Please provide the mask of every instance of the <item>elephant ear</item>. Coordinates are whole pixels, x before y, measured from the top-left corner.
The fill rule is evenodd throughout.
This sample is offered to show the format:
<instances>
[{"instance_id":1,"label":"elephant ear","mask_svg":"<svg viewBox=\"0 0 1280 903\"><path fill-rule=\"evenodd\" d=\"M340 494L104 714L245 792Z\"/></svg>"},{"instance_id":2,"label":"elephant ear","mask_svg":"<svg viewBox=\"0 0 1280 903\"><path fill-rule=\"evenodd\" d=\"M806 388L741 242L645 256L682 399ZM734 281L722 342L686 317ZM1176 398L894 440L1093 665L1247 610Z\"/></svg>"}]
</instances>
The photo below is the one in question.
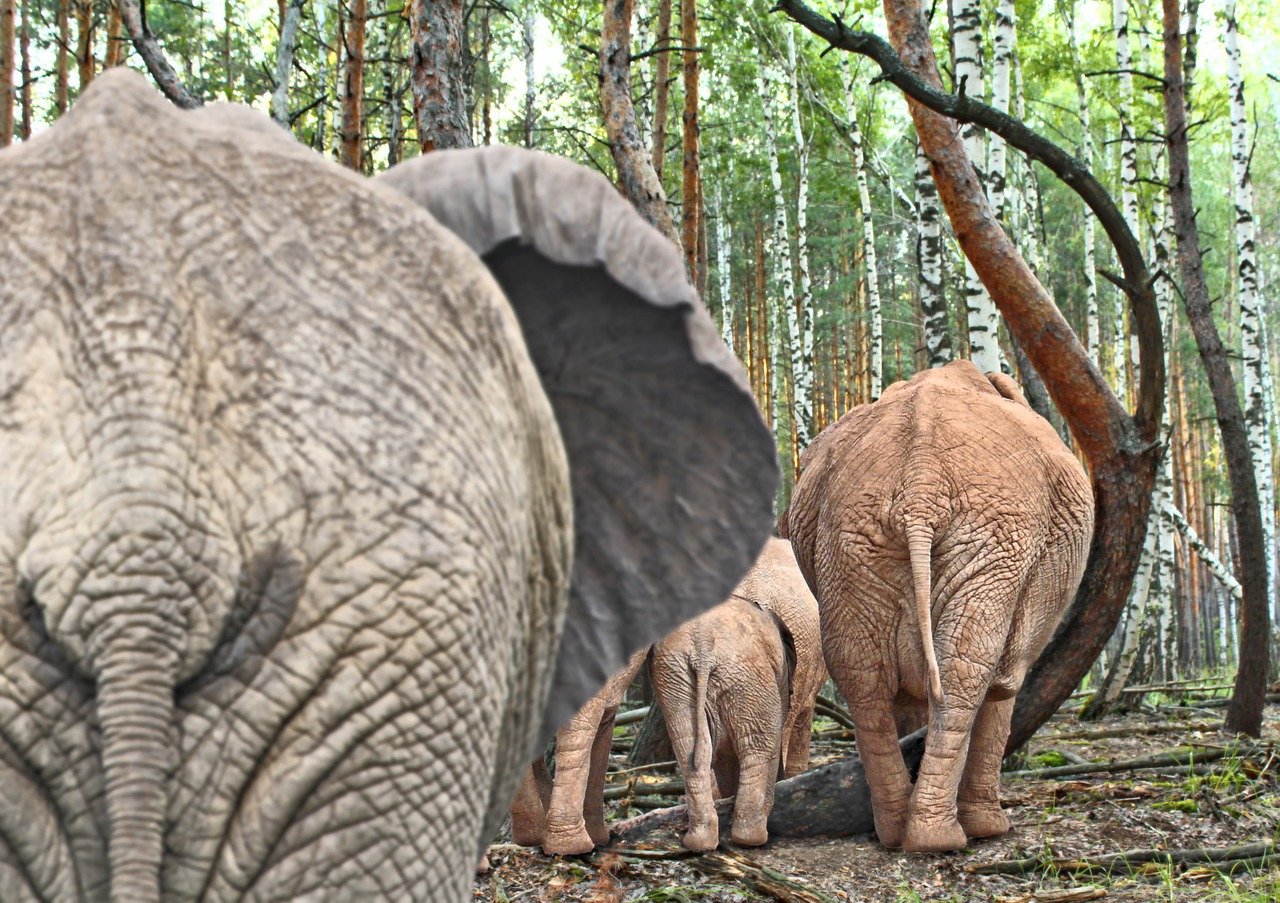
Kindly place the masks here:
<instances>
[{"instance_id":1,"label":"elephant ear","mask_svg":"<svg viewBox=\"0 0 1280 903\"><path fill-rule=\"evenodd\" d=\"M571 471L575 541L569 608L543 727L544 738L572 716L636 650L660 639L677 625L725 599L754 561L773 525L772 506L778 475L774 445L737 360L725 346L684 273L683 260L675 247L640 217L606 179L580 166L543 153L504 147L433 152L399 165L376 180L410 197L466 242L483 259L510 300L557 420Z\"/></svg>"}]
</instances>

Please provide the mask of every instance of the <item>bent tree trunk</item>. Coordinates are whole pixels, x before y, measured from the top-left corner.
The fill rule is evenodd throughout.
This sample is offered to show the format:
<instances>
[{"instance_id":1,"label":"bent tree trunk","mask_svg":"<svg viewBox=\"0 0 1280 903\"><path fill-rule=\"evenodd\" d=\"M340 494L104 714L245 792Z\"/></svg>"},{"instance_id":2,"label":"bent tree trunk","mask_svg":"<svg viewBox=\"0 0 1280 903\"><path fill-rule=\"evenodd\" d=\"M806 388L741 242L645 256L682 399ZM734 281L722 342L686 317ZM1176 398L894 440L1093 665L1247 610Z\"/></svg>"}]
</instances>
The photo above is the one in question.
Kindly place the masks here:
<instances>
[{"instance_id":1,"label":"bent tree trunk","mask_svg":"<svg viewBox=\"0 0 1280 903\"><path fill-rule=\"evenodd\" d=\"M1076 159L1020 124L969 97L943 92L928 30L919 2L912 0L884 0L893 47L873 35L848 29L841 22L823 19L798 0L781 0L780 9L837 47L873 57L889 80L909 94L909 107L944 206L964 250L1003 313L1010 330L1023 347L1091 465L1095 499L1095 530L1085 574L1075 599L1045 651L1028 674L1016 705L1007 751L1016 750L1058 709L1086 674L1116 626L1133 579L1145 532L1158 458L1158 430L1164 399L1162 340L1152 284L1140 246L1107 192ZM994 219L956 127L956 120L978 121L1058 174L1090 205L1114 246L1125 273L1118 280L1130 298L1142 362L1135 415L1126 414L1057 307Z\"/></svg>"},{"instance_id":2,"label":"bent tree trunk","mask_svg":"<svg viewBox=\"0 0 1280 903\"><path fill-rule=\"evenodd\" d=\"M1191 183L1178 0L1162 0L1164 27L1164 109L1170 191L1184 306L1208 378L1227 462L1232 508L1237 525L1243 593L1241 609L1240 655L1232 701L1225 720L1225 729L1259 737L1268 661L1269 615L1267 608L1267 565L1257 487L1244 419L1230 363L1213 318L1197 232Z\"/></svg>"}]
</instances>

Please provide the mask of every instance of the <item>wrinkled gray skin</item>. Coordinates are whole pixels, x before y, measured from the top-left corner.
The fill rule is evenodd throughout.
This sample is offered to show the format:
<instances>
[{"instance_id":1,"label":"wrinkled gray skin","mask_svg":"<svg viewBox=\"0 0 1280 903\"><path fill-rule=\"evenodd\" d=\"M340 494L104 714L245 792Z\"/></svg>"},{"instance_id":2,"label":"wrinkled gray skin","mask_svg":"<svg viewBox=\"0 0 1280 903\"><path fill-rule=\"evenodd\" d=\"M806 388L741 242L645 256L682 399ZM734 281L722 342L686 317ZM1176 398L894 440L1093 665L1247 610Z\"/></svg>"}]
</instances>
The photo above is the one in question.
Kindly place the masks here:
<instances>
[{"instance_id":1,"label":"wrinkled gray skin","mask_svg":"<svg viewBox=\"0 0 1280 903\"><path fill-rule=\"evenodd\" d=\"M107 72L56 127L0 158L0 649L0 900L467 899L472 871L534 750L639 647L724 596L750 564L767 532L774 475L771 441L704 312L685 285L678 253L641 225L603 180L549 157L510 151L441 153L421 167L471 161L450 183L498 219L512 210L525 255L485 261L417 204L307 152L262 117L234 107L179 113L133 73ZM610 431L575 411L575 386ZM659 446L644 416L670 419ZM622 414L643 403L642 432ZM624 249L644 252L638 276ZM544 273L560 281L539 295Z\"/></svg>"}]
</instances>

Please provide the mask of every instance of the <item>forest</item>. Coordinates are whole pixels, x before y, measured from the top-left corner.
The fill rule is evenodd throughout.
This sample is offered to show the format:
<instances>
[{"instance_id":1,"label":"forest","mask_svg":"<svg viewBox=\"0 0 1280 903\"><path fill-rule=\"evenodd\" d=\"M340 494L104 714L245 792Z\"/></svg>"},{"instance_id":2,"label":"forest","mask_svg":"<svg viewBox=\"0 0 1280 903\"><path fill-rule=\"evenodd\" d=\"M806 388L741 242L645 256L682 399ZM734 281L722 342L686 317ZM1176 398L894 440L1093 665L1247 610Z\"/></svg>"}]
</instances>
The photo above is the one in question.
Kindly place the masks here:
<instances>
[{"instance_id":1,"label":"forest","mask_svg":"<svg viewBox=\"0 0 1280 903\"><path fill-rule=\"evenodd\" d=\"M1035 900L1276 899L1277 890L1276 635L1280 635L1274 374L1280 365L1273 286L1280 286L1280 25L1269 5L1222 0L957 0L923 5L928 30L909 34L910 1L649 0L0 0L0 149L47 132L109 68L136 68L179 108L232 100L259 110L319 154L369 177L437 150L502 144L551 152L598 172L682 253L686 274L743 371L775 442L781 474L774 510L785 513L799 485L802 454L824 430L900 381L961 358L1010 377L1091 475L1098 514L1088 569L1076 601L1019 695L1004 775L1015 835L967 847L962 857L928 863L859 839L852 847L796 835L757 851L690 852L648 839L581 859L544 859L502 837L475 883L475 899L713 900L966 899ZM645 812L675 806L682 791L649 682L637 681L622 701L604 799L612 816L643 822ZM854 717L830 682L816 700L813 764L836 762L853 750ZM902 45L913 38L935 53L941 83L932 81ZM953 119L964 164L945 157Z\"/></svg>"}]
</instances>

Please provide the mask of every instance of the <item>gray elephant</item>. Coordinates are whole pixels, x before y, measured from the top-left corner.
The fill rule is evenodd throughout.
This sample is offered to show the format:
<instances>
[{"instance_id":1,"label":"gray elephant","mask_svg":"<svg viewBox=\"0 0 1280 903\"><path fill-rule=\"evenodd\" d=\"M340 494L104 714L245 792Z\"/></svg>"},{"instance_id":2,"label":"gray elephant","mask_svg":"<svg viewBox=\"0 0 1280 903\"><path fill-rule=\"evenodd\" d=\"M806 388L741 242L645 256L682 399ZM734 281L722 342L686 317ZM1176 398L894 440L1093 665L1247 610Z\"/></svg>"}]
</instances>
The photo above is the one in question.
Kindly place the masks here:
<instances>
[{"instance_id":1,"label":"gray elephant","mask_svg":"<svg viewBox=\"0 0 1280 903\"><path fill-rule=\"evenodd\" d=\"M826 665L851 707L881 843L918 852L961 849L967 838L1000 835L1010 828L999 802L999 776L1015 695L1082 579L1093 525L1091 485L1079 462L1003 373L983 374L968 361L958 361L892 385L876 403L857 407L826 429L806 451L786 521L798 562L819 600ZM914 788L896 739L922 705L927 705L929 730L924 758Z\"/></svg>"},{"instance_id":2,"label":"gray elephant","mask_svg":"<svg viewBox=\"0 0 1280 903\"><path fill-rule=\"evenodd\" d=\"M725 596L753 561L768 532L776 472L772 443L741 374L684 277L678 252L643 223L605 180L543 154L498 149L432 154L371 182L321 159L258 114L232 106L180 113L132 72L106 72L56 126L0 158L0 729L0 900L467 899L473 870L535 750L637 650Z\"/></svg>"}]
</instances>

